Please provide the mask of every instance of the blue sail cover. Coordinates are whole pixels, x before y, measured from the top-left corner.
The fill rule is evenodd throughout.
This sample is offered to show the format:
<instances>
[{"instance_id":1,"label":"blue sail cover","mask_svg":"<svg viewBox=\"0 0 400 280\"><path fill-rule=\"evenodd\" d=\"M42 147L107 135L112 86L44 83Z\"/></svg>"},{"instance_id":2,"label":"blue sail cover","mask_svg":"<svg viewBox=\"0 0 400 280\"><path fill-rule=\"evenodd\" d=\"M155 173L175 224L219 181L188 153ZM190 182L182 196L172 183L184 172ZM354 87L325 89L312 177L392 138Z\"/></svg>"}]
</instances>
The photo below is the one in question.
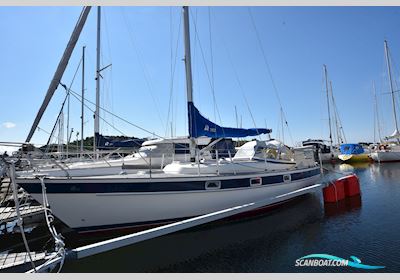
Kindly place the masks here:
<instances>
[{"instance_id":1,"label":"blue sail cover","mask_svg":"<svg viewBox=\"0 0 400 280\"><path fill-rule=\"evenodd\" d=\"M105 136L96 133L96 144L97 148L101 149L128 148L140 148L142 144L146 139L131 138L127 139L120 140L116 139L118 137Z\"/></svg>"},{"instance_id":2,"label":"blue sail cover","mask_svg":"<svg viewBox=\"0 0 400 280\"><path fill-rule=\"evenodd\" d=\"M257 135L271 133L272 131L271 129L259 128L254 128L246 129L238 128L222 127L212 122L201 115L198 109L194 106L193 102L188 102L189 126L189 135L194 138L202 136L217 138L221 138L232 137L237 138Z\"/></svg>"},{"instance_id":3,"label":"blue sail cover","mask_svg":"<svg viewBox=\"0 0 400 280\"><path fill-rule=\"evenodd\" d=\"M340 146L340 150L341 154L349 155L352 154L357 155L355 154L360 154L364 153L364 151L363 147L359 144L343 144L341 145Z\"/></svg>"}]
</instances>

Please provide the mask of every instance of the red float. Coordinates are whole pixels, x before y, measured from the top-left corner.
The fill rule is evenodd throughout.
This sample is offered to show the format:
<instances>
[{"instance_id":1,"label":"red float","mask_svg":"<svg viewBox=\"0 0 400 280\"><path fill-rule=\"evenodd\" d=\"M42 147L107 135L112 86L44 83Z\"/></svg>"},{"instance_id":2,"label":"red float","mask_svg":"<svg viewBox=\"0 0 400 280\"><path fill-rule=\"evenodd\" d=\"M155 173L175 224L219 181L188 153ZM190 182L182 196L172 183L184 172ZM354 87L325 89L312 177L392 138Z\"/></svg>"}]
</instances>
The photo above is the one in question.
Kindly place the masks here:
<instances>
[{"instance_id":1,"label":"red float","mask_svg":"<svg viewBox=\"0 0 400 280\"><path fill-rule=\"evenodd\" d=\"M358 177L354 174L342 178L344 182L345 196L348 197L360 195L360 185Z\"/></svg>"},{"instance_id":2,"label":"red float","mask_svg":"<svg viewBox=\"0 0 400 280\"><path fill-rule=\"evenodd\" d=\"M346 195L345 194L344 180L336 180L323 189L323 191L324 201L330 203L339 201L344 199Z\"/></svg>"}]
</instances>

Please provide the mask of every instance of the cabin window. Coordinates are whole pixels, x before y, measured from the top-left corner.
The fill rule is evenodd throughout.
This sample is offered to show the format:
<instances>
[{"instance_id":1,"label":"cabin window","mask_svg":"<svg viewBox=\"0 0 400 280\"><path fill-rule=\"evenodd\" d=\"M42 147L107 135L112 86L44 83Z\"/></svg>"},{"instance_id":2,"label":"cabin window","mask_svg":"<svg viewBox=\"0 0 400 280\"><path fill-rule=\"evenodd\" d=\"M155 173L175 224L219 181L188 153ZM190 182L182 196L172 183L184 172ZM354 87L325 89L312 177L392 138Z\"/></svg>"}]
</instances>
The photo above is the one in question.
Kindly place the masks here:
<instances>
[{"instance_id":1,"label":"cabin window","mask_svg":"<svg viewBox=\"0 0 400 280\"><path fill-rule=\"evenodd\" d=\"M187 143L174 143L174 150L175 154L188 154L190 153L189 148L189 144Z\"/></svg>"},{"instance_id":2,"label":"cabin window","mask_svg":"<svg viewBox=\"0 0 400 280\"><path fill-rule=\"evenodd\" d=\"M205 189L207 190L220 189L221 187L221 182L219 181L207 181L205 184Z\"/></svg>"},{"instance_id":3,"label":"cabin window","mask_svg":"<svg viewBox=\"0 0 400 280\"><path fill-rule=\"evenodd\" d=\"M285 175L283 175L283 181L286 182L291 181L291 175L287 174Z\"/></svg>"},{"instance_id":4,"label":"cabin window","mask_svg":"<svg viewBox=\"0 0 400 280\"><path fill-rule=\"evenodd\" d=\"M256 177L258 178L251 178L250 181L250 186L258 186L262 185L262 178L260 177Z\"/></svg>"}]
</instances>

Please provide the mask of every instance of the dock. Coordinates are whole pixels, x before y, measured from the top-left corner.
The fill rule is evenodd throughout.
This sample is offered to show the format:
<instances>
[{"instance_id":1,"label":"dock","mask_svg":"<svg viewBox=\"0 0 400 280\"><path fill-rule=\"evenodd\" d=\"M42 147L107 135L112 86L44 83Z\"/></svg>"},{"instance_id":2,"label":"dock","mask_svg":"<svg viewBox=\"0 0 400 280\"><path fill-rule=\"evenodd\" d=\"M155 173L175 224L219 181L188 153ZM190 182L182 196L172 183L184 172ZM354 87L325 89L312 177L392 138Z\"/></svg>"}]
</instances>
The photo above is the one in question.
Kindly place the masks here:
<instances>
[{"instance_id":1,"label":"dock","mask_svg":"<svg viewBox=\"0 0 400 280\"><path fill-rule=\"evenodd\" d=\"M29 256L27 252L23 252L19 253L10 253L0 254L0 270L4 270L12 268L14 268L28 264L30 265L30 260ZM31 252L31 255L32 261L36 263L41 261L45 261L46 257L46 252Z\"/></svg>"},{"instance_id":2,"label":"dock","mask_svg":"<svg viewBox=\"0 0 400 280\"><path fill-rule=\"evenodd\" d=\"M4 200L5 202L6 197L12 194L11 183L10 178L6 178L8 177L4 178L0 178L0 204L3 204Z\"/></svg>"},{"instance_id":3,"label":"dock","mask_svg":"<svg viewBox=\"0 0 400 280\"><path fill-rule=\"evenodd\" d=\"M38 215L43 214L44 210L43 206L39 205L37 206L27 205L23 205L25 206L20 206L20 214L23 219L28 217L32 217ZM6 223L11 222L17 219L17 213L15 207L0 207L0 223Z\"/></svg>"},{"instance_id":4,"label":"dock","mask_svg":"<svg viewBox=\"0 0 400 280\"><path fill-rule=\"evenodd\" d=\"M0 207L7 206L14 206L14 201L13 192L11 184L10 178L6 177L1 179L0 180ZM18 187L18 192L17 196L19 201L24 202L22 201L27 202L32 200L28 193L25 192L22 188Z\"/></svg>"}]
</instances>

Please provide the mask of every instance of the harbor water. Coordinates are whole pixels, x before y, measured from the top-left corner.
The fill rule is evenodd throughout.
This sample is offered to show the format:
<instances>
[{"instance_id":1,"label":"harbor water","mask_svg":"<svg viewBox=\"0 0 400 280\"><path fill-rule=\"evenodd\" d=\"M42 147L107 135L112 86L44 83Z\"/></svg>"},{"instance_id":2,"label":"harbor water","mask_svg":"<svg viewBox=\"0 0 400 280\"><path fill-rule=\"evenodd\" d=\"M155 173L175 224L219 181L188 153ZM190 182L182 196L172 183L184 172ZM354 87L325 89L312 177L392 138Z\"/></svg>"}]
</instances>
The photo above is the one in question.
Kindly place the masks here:
<instances>
[{"instance_id":1,"label":"harbor water","mask_svg":"<svg viewBox=\"0 0 400 280\"><path fill-rule=\"evenodd\" d=\"M391 163L383 164L365 163L356 165L341 164L326 167L337 172L355 172L360 180L362 196L353 198L333 205L324 205L321 193L312 194L292 201L263 215L242 220L221 222L207 225L147 241L121 249L74 262L66 263L63 272L400 272L400 241L398 237L400 230L400 163ZM378 270L366 270L349 267L312 267L296 266L296 260L310 254L327 254L347 259L354 256L361 260L363 264L386 267Z\"/></svg>"}]
</instances>

